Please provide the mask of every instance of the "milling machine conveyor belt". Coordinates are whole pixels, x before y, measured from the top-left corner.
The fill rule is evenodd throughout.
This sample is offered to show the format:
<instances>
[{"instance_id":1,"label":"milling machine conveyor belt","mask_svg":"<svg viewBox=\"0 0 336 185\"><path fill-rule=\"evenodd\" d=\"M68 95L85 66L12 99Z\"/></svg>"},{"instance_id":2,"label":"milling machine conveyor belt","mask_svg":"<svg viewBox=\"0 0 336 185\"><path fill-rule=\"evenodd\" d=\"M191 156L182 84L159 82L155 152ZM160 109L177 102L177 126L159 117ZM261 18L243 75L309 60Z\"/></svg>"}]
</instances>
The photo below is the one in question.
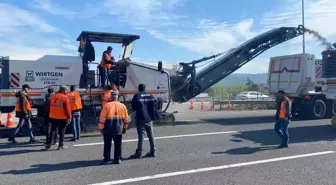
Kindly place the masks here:
<instances>
[{"instance_id":1,"label":"milling machine conveyor belt","mask_svg":"<svg viewBox=\"0 0 336 185\"><path fill-rule=\"evenodd\" d=\"M173 93L177 93L173 97L173 101L178 102L185 102L203 92L241 67L245 64L253 59L265 51L277 45L294 38L304 34L304 29L301 25L297 27L284 27L273 29L269 31L259 35L249 40L238 47L233 49L227 54L222 56L213 62L207 67L202 70L196 74L196 87L192 87L190 80L184 87Z\"/></svg>"}]
</instances>

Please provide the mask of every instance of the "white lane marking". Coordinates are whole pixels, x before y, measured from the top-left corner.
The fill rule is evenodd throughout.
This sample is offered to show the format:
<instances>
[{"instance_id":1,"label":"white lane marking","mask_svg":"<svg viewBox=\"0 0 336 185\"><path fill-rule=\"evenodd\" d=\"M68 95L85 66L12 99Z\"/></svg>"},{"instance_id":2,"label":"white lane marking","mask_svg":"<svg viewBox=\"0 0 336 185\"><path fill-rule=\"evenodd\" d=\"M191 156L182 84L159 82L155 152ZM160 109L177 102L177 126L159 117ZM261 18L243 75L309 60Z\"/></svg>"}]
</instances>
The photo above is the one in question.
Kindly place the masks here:
<instances>
[{"instance_id":1,"label":"white lane marking","mask_svg":"<svg viewBox=\"0 0 336 185\"><path fill-rule=\"evenodd\" d=\"M155 140L164 139L174 138L189 137L200 136L213 135L228 134L235 133L239 133L236 131L227 131L223 132L219 132L205 133L192 134L184 135L177 135L169 136L155 137ZM88 146L97 145L101 145L104 143L102 142L96 142L98 143L93 143L77 144L72 146ZM128 140L124 140L122 141L123 143L130 142L134 142L139 140L137 139L132 139ZM148 140L148 138L143 139L146 140Z\"/></svg>"},{"instance_id":2,"label":"white lane marking","mask_svg":"<svg viewBox=\"0 0 336 185\"><path fill-rule=\"evenodd\" d=\"M228 165L226 165L214 167L201 168L184 171L180 171L167 173L159 174L148 176L139 177L126 179L118 180L114 181L91 184L92 185L111 185L128 183L142 181L161 178L176 176L190 174L202 172L218 170L232 168L257 164L269 163L272 162L288 160L293 159L309 157L313 156L324 155L328 154L335 153L335 151L325 151L323 152L312 153L283 157L270 159L262 160L247 162Z\"/></svg>"}]
</instances>

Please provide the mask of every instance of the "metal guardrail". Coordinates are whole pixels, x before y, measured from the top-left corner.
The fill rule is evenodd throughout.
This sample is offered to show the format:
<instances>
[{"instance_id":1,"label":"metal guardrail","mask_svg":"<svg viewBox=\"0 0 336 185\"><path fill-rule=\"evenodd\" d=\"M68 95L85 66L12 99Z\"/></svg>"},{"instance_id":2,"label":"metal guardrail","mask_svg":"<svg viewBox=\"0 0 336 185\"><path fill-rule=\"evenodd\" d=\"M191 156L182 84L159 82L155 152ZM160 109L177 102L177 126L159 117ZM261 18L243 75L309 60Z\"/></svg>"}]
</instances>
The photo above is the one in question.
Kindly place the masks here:
<instances>
[{"instance_id":1,"label":"metal guardrail","mask_svg":"<svg viewBox=\"0 0 336 185\"><path fill-rule=\"evenodd\" d=\"M275 100L271 99L252 99L250 100L230 100L230 104L266 104L275 103ZM217 104L229 104L229 100L220 101L216 100L214 100L214 103Z\"/></svg>"}]
</instances>

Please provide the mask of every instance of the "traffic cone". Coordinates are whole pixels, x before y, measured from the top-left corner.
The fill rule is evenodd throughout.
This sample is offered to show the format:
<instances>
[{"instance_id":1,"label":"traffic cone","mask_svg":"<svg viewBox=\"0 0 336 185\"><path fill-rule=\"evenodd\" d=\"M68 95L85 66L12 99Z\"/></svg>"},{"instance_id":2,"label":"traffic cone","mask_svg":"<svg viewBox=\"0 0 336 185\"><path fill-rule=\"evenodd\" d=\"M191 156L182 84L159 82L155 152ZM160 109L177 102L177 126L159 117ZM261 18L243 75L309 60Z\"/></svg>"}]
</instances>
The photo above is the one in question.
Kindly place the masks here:
<instances>
[{"instance_id":1,"label":"traffic cone","mask_svg":"<svg viewBox=\"0 0 336 185\"><path fill-rule=\"evenodd\" d=\"M212 99L210 103L211 103L210 107L211 105L210 111L214 111L214 100Z\"/></svg>"},{"instance_id":2,"label":"traffic cone","mask_svg":"<svg viewBox=\"0 0 336 185\"><path fill-rule=\"evenodd\" d=\"M190 103L190 109L194 109L194 100L192 99Z\"/></svg>"},{"instance_id":3,"label":"traffic cone","mask_svg":"<svg viewBox=\"0 0 336 185\"><path fill-rule=\"evenodd\" d=\"M201 111L204 111L204 103L202 99L201 104Z\"/></svg>"},{"instance_id":4,"label":"traffic cone","mask_svg":"<svg viewBox=\"0 0 336 185\"><path fill-rule=\"evenodd\" d=\"M14 128L17 126L15 126L13 121L12 114L10 113L7 114L7 118L6 127L9 128Z\"/></svg>"}]
</instances>

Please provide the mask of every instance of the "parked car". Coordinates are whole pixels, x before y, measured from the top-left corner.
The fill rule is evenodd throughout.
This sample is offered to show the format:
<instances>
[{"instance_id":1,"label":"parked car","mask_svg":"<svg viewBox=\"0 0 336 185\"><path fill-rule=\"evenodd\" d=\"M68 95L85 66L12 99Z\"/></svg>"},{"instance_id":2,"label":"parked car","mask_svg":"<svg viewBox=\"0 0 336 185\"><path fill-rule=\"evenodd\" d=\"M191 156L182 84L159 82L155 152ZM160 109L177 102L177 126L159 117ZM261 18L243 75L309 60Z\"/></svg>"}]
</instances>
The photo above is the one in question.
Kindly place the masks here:
<instances>
[{"instance_id":1,"label":"parked car","mask_svg":"<svg viewBox=\"0 0 336 185\"><path fill-rule=\"evenodd\" d=\"M269 96L256 91L248 91L244 92L239 93L241 94L236 95L236 97L235 98L240 100L247 99L247 100L250 99L270 99L270 97Z\"/></svg>"}]
</instances>

